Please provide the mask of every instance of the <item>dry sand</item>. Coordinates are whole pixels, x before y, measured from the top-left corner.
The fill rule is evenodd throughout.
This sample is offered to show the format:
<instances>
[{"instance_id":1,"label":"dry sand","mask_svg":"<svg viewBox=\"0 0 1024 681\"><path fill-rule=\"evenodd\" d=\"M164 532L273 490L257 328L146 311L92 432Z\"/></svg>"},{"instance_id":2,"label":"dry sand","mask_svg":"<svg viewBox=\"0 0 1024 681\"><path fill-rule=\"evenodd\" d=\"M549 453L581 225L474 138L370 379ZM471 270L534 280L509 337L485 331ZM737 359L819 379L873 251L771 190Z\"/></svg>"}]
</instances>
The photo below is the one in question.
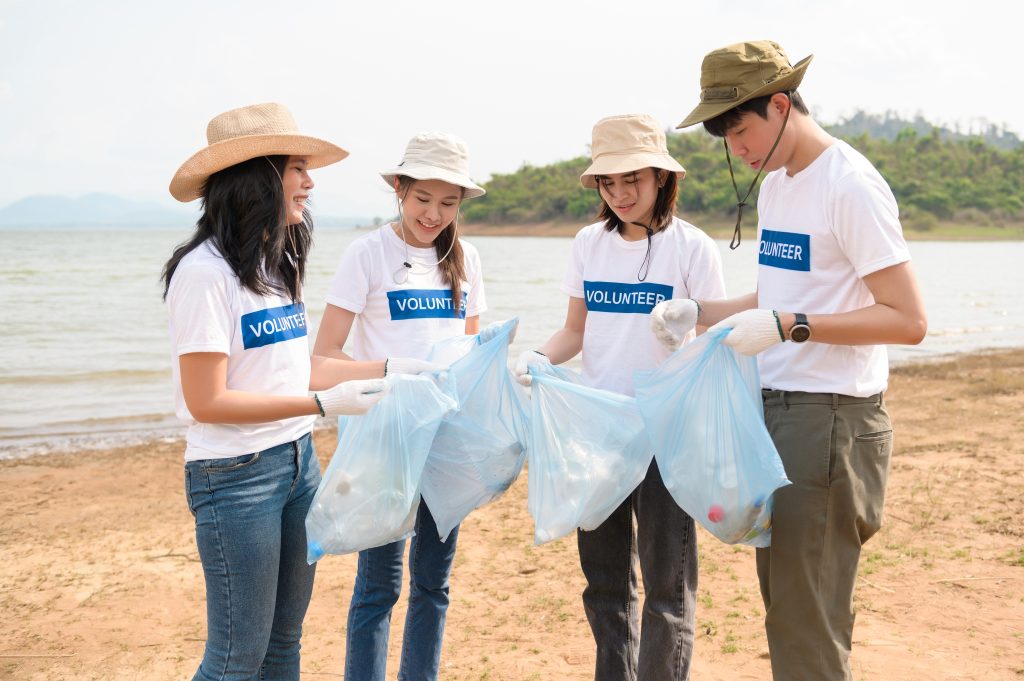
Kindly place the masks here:
<instances>
[{"instance_id":1,"label":"dry sand","mask_svg":"<svg viewBox=\"0 0 1024 681\"><path fill-rule=\"evenodd\" d=\"M865 547L856 597L857 619L852 665L859 680L1021 679L1024 672L1024 349L905 368L895 373L887 398L897 433L884 529ZM0 546L0 679L190 679L201 655L205 633L203 581L194 541L192 520L184 501L180 442L99 452L74 452L0 463ZM452 582L452 597L441 675L443 679L506 680L591 679L594 649L578 596L583 585L573 538L534 548L524 477L500 501L475 513L463 526ZM725 546L702 531L698 629L692 679L770 679L752 548ZM330 556L321 561L303 643L303 679L342 678L346 608L355 572L355 558ZM390 674L394 674L405 599L393 618ZM323 461L334 451L334 434L326 430L316 437Z\"/></svg>"}]
</instances>

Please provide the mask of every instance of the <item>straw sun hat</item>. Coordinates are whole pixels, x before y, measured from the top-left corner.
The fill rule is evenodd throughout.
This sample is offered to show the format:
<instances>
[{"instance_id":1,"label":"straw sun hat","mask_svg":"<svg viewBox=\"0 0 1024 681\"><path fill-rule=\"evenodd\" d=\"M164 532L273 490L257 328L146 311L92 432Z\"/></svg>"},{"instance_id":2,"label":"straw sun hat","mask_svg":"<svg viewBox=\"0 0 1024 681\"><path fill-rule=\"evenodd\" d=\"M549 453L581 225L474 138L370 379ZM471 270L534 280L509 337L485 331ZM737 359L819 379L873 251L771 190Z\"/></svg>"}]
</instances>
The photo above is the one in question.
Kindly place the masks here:
<instances>
[{"instance_id":1,"label":"straw sun hat","mask_svg":"<svg viewBox=\"0 0 1024 681\"><path fill-rule=\"evenodd\" d=\"M433 132L424 132L416 135L409 141L402 159L397 168L381 172L382 179L393 189L395 180L400 176L406 176L416 180L439 180L464 188L463 198L467 199L483 196L486 192L469 178L468 169L468 151L463 139L449 133Z\"/></svg>"},{"instance_id":2,"label":"straw sun hat","mask_svg":"<svg viewBox=\"0 0 1024 681\"><path fill-rule=\"evenodd\" d=\"M306 158L310 169L326 166L348 157L348 152L334 144L318 138L300 134L291 113L282 104L266 103L247 106L222 113L211 120L207 128L208 145L184 162L175 174L170 184L170 192L178 201L187 202L201 197L203 187L210 175L231 166L259 156L279 155L302 156Z\"/></svg>"},{"instance_id":3,"label":"straw sun hat","mask_svg":"<svg viewBox=\"0 0 1024 681\"><path fill-rule=\"evenodd\" d=\"M779 43L765 40L732 44L708 53L702 63L700 83L701 89L700 103L676 128L684 128L711 119L756 97L795 90L801 82L814 55L808 56L793 66Z\"/></svg>"},{"instance_id":4,"label":"straw sun hat","mask_svg":"<svg viewBox=\"0 0 1024 681\"><path fill-rule=\"evenodd\" d=\"M592 163L580 177L581 184L588 188L597 188L596 176L629 172L650 167L672 171L677 175L677 181L684 178L687 171L668 152L665 134L653 117L646 114L628 114L604 118L596 123L592 132Z\"/></svg>"}]
</instances>

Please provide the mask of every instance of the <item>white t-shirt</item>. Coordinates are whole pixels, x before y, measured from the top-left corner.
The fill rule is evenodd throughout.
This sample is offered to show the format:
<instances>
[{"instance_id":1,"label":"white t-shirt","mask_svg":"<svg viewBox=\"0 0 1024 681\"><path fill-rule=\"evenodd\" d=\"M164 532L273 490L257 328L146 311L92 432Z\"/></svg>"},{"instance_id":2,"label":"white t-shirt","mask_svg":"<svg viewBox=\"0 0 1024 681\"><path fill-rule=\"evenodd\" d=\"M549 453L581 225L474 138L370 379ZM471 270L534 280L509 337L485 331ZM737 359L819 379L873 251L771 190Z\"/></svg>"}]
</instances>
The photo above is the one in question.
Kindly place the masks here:
<instances>
[{"instance_id":1,"label":"white t-shirt","mask_svg":"<svg viewBox=\"0 0 1024 681\"><path fill-rule=\"evenodd\" d=\"M357 314L352 331L352 357L360 361L377 360L392 356L425 359L435 342L465 333L465 318L480 315L486 308L479 254L472 245L461 240L466 278L461 287L462 310L455 316L451 290L437 265L438 257L434 248L409 248L387 223L379 229L352 242L345 251L328 290L326 302ZM409 270L402 265L407 260L414 266Z\"/></svg>"},{"instance_id":2,"label":"white t-shirt","mask_svg":"<svg viewBox=\"0 0 1024 681\"><path fill-rule=\"evenodd\" d=\"M570 296L583 299L588 309L583 344L583 376L588 385L628 395L634 395L633 371L652 369L670 354L651 332L649 314L657 303L670 298L720 299L725 296L720 254L713 240L693 225L674 216L669 226L652 236L650 261L644 281L639 280L648 245L647 238L632 242L625 240L615 231L606 231L604 221L587 226L576 235L569 264L561 289ZM685 343L694 338L692 331Z\"/></svg>"},{"instance_id":3,"label":"white t-shirt","mask_svg":"<svg viewBox=\"0 0 1024 681\"><path fill-rule=\"evenodd\" d=\"M255 424L209 424L197 422L188 411L182 393L178 357L202 351L228 355L227 389L271 395L307 396L311 371L304 302L278 295L260 296L242 287L229 265L208 240L181 259L172 278L167 296L177 416L188 424L185 461L226 458L263 450L295 440L312 430L315 416L303 416Z\"/></svg>"},{"instance_id":4,"label":"white t-shirt","mask_svg":"<svg viewBox=\"0 0 1024 681\"><path fill-rule=\"evenodd\" d=\"M836 141L806 168L790 178L783 169L766 175L758 198L759 234L758 307L811 314L843 313L874 304L874 299L863 279L866 275L911 260L898 217L898 207L888 184L866 158L843 141ZM887 388L888 359L885 345L846 346L813 342L813 327L811 341L801 344L785 342L758 355L762 386L774 389L870 396Z\"/></svg>"}]
</instances>

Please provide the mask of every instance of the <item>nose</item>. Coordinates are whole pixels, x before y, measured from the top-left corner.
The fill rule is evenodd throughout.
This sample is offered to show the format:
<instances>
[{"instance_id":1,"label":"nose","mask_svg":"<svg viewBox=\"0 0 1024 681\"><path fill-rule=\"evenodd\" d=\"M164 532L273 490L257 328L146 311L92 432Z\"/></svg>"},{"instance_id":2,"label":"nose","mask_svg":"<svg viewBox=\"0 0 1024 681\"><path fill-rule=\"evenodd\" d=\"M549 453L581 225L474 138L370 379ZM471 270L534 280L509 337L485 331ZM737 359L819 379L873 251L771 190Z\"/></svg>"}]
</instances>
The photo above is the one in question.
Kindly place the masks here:
<instances>
[{"instance_id":1,"label":"nose","mask_svg":"<svg viewBox=\"0 0 1024 681\"><path fill-rule=\"evenodd\" d=\"M436 221L440 219L440 211L438 207L435 203L432 202L427 206L426 215L431 222Z\"/></svg>"},{"instance_id":2,"label":"nose","mask_svg":"<svg viewBox=\"0 0 1024 681\"><path fill-rule=\"evenodd\" d=\"M302 185L304 189L311 190L315 185L308 171L303 171L303 181Z\"/></svg>"}]
</instances>

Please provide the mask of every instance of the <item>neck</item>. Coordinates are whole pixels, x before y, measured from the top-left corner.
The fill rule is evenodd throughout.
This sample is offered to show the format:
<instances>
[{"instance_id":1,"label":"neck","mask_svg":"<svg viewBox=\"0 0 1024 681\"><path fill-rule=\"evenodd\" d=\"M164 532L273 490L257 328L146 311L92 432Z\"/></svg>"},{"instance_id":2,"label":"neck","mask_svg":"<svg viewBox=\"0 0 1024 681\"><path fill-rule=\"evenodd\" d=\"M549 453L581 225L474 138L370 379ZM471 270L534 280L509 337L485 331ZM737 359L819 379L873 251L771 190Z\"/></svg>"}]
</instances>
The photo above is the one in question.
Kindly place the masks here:
<instances>
[{"instance_id":1,"label":"neck","mask_svg":"<svg viewBox=\"0 0 1024 681\"><path fill-rule=\"evenodd\" d=\"M830 146L834 143L835 139L822 128L809 116L801 115L793 115L788 125L792 130L794 142L791 153L784 165L787 175L791 177L805 169L815 160Z\"/></svg>"}]
</instances>

